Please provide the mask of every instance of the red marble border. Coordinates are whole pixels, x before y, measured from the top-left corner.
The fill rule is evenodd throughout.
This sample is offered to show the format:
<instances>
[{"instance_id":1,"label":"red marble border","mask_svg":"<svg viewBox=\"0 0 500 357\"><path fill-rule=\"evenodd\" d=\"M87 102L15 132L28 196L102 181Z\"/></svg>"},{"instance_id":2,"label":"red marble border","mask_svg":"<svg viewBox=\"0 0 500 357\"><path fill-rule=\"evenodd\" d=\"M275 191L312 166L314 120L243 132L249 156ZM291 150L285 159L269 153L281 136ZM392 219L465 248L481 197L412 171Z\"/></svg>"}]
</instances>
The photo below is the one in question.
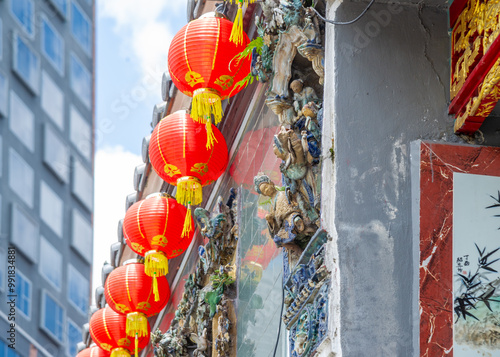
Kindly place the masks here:
<instances>
[{"instance_id":1,"label":"red marble border","mask_svg":"<svg viewBox=\"0 0 500 357\"><path fill-rule=\"evenodd\" d=\"M452 245L453 173L457 172L495 176L500 176L500 148L442 144L430 142L421 142L420 147L420 261L419 272L420 280L419 284L420 290L419 300L420 318L420 356L431 357L452 356L453 338L453 296L452 263L453 256Z\"/></svg>"}]
</instances>

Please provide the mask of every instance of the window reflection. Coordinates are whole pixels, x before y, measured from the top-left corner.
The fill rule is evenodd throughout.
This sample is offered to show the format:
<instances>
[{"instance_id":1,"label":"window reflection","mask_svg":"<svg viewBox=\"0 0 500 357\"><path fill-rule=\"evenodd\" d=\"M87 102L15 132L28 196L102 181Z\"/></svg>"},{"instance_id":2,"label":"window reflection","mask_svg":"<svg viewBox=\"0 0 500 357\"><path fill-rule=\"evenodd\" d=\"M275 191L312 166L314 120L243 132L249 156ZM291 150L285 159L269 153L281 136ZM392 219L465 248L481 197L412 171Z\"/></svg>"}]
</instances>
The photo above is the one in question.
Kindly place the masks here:
<instances>
[{"instance_id":1,"label":"window reflection","mask_svg":"<svg viewBox=\"0 0 500 357\"><path fill-rule=\"evenodd\" d=\"M61 342L63 341L63 329L64 311L60 304L45 291L44 290L42 297L42 328L52 336L56 339Z\"/></svg>"},{"instance_id":2,"label":"window reflection","mask_svg":"<svg viewBox=\"0 0 500 357\"><path fill-rule=\"evenodd\" d=\"M9 148L9 185L13 192L15 192L24 202L28 207L33 208L34 182L34 172L30 165L12 148Z\"/></svg>"},{"instance_id":3,"label":"window reflection","mask_svg":"<svg viewBox=\"0 0 500 357\"><path fill-rule=\"evenodd\" d=\"M0 60L2 59L3 55L3 27L2 20L0 17Z\"/></svg>"},{"instance_id":4,"label":"window reflection","mask_svg":"<svg viewBox=\"0 0 500 357\"><path fill-rule=\"evenodd\" d=\"M88 295L89 287L89 281L79 272L71 265L69 265L68 276L68 298L71 303L76 307L78 311L85 315L87 314L88 307L89 303Z\"/></svg>"},{"instance_id":5,"label":"window reflection","mask_svg":"<svg viewBox=\"0 0 500 357\"><path fill-rule=\"evenodd\" d=\"M44 162L58 178L65 182L69 182L69 152L68 148L55 132L49 125L45 125L44 134L44 141L43 160Z\"/></svg>"},{"instance_id":6,"label":"window reflection","mask_svg":"<svg viewBox=\"0 0 500 357\"><path fill-rule=\"evenodd\" d=\"M72 192L90 211L93 207L93 179L91 174L83 165L78 159L74 159L74 166Z\"/></svg>"},{"instance_id":7,"label":"window reflection","mask_svg":"<svg viewBox=\"0 0 500 357\"><path fill-rule=\"evenodd\" d=\"M70 356L76 356L78 352L77 349L77 344L82 341L82 332L80 328L74 322L69 319L68 320L68 347L67 351Z\"/></svg>"},{"instance_id":8,"label":"window reflection","mask_svg":"<svg viewBox=\"0 0 500 357\"><path fill-rule=\"evenodd\" d=\"M42 16L42 26L41 45L44 55L59 73L63 75L64 61L64 43L62 38L55 29L50 23L45 16Z\"/></svg>"},{"instance_id":9,"label":"window reflection","mask_svg":"<svg viewBox=\"0 0 500 357\"><path fill-rule=\"evenodd\" d=\"M7 107L8 87L8 81L6 76L4 73L0 72L0 116L6 116L7 114Z\"/></svg>"},{"instance_id":10,"label":"window reflection","mask_svg":"<svg viewBox=\"0 0 500 357\"><path fill-rule=\"evenodd\" d=\"M10 96L10 106L9 127L11 131L30 151L34 152L34 145L35 123L34 114L15 92L11 91Z\"/></svg>"},{"instance_id":11,"label":"window reflection","mask_svg":"<svg viewBox=\"0 0 500 357\"><path fill-rule=\"evenodd\" d=\"M10 7L11 13L14 18L21 26L25 30L28 35L33 36L34 34L34 4L32 0L10 0Z\"/></svg>"},{"instance_id":12,"label":"window reflection","mask_svg":"<svg viewBox=\"0 0 500 357\"><path fill-rule=\"evenodd\" d=\"M34 50L16 33L14 33L13 50L13 70L34 93L38 93L39 85L40 59Z\"/></svg>"},{"instance_id":13,"label":"window reflection","mask_svg":"<svg viewBox=\"0 0 500 357\"><path fill-rule=\"evenodd\" d=\"M42 236L40 243L40 247L39 270L41 275L58 290L60 290L62 285L62 267L63 262L61 253L51 244Z\"/></svg>"},{"instance_id":14,"label":"window reflection","mask_svg":"<svg viewBox=\"0 0 500 357\"><path fill-rule=\"evenodd\" d=\"M90 54L91 46L91 26L89 18L85 14L79 6L75 2L71 2L71 29L73 35L77 41L87 54Z\"/></svg>"},{"instance_id":15,"label":"window reflection","mask_svg":"<svg viewBox=\"0 0 500 357\"><path fill-rule=\"evenodd\" d=\"M81 154L90 162L91 157L92 147L92 129L90 125L76 109L72 105L70 113L70 138L72 142Z\"/></svg>"},{"instance_id":16,"label":"window reflection","mask_svg":"<svg viewBox=\"0 0 500 357\"><path fill-rule=\"evenodd\" d=\"M12 232L12 241L17 247L22 248L20 251L33 262L37 261L39 241L38 226L31 217L20 208L17 204L13 204L11 228Z\"/></svg>"},{"instance_id":17,"label":"window reflection","mask_svg":"<svg viewBox=\"0 0 500 357\"><path fill-rule=\"evenodd\" d=\"M59 129L64 130L64 96L62 91L57 85L44 70L42 73L42 85L41 100L42 108L52 121Z\"/></svg>"},{"instance_id":18,"label":"window reflection","mask_svg":"<svg viewBox=\"0 0 500 357\"><path fill-rule=\"evenodd\" d=\"M90 222L85 219L82 214L75 209L73 209L72 220L72 235L71 244L80 254L84 258L89 262L91 261L92 253L92 228Z\"/></svg>"},{"instance_id":19,"label":"window reflection","mask_svg":"<svg viewBox=\"0 0 500 357\"><path fill-rule=\"evenodd\" d=\"M90 109L91 103L91 76L89 72L77 58L73 53L71 56L71 71L70 76L71 88L84 104Z\"/></svg>"},{"instance_id":20,"label":"window reflection","mask_svg":"<svg viewBox=\"0 0 500 357\"><path fill-rule=\"evenodd\" d=\"M60 237L62 237L63 229L63 203L60 197L42 180L40 190L40 216L45 223Z\"/></svg>"},{"instance_id":21,"label":"window reflection","mask_svg":"<svg viewBox=\"0 0 500 357\"><path fill-rule=\"evenodd\" d=\"M15 283L17 299L16 304L16 310L22 313L27 319L31 319L31 306L32 286L31 281L28 279L17 269L16 272L16 281Z\"/></svg>"},{"instance_id":22,"label":"window reflection","mask_svg":"<svg viewBox=\"0 0 500 357\"><path fill-rule=\"evenodd\" d=\"M6 249L0 248L0 291L4 291L5 289L5 277L7 277L7 253ZM1 201L1 195L0 197L0 203Z\"/></svg>"}]
</instances>

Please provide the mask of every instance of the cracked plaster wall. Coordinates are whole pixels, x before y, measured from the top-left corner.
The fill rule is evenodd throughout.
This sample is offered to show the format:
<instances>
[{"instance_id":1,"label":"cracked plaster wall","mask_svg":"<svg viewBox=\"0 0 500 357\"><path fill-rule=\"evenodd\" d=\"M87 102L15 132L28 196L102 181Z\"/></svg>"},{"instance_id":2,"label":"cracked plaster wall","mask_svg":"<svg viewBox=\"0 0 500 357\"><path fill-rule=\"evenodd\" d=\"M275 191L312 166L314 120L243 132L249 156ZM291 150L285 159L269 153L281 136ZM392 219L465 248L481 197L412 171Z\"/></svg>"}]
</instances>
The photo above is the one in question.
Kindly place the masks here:
<instances>
[{"instance_id":1,"label":"cracked plaster wall","mask_svg":"<svg viewBox=\"0 0 500 357\"><path fill-rule=\"evenodd\" d=\"M457 142L462 140L453 134L453 118L447 115L449 99L449 47L447 7L410 3L397 4L375 3L369 12L357 23L347 26L327 26L325 98L335 98L325 102L325 117L324 138L335 136L335 168L325 167L323 174L323 225L333 237L331 252L333 257L338 256L338 272L333 285L332 295L334 318L340 320L331 324L331 340L340 343L341 353L334 342L331 348L337 355L357 357L370 356L416 356L415 336L418 332L418 311L412 302L415 297L413 289L415 264L413 260L411 215L410 142L421 139ZM354 18L367 6L366 2L344 2L339 5L331 1L328 18L344 21Z\"/></svg>"}]
</instances>

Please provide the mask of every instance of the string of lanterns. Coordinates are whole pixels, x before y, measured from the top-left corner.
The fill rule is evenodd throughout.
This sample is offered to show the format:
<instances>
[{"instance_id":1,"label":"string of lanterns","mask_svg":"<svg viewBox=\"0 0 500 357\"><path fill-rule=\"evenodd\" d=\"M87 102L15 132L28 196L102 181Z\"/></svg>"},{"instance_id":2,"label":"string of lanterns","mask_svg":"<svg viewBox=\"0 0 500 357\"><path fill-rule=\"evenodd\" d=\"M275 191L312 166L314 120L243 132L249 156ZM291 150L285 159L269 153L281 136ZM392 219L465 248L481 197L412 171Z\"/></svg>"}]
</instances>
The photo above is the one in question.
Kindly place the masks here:
<instances>
[{"instance_id":1,"label":"string of lanterns","mask_svg":"<svg viewBox=\"0 0 500 357\"><path fill-rule=\"evenodd\" d=\"M108 306L93 313L89 323L90 336L96 345L81 351L76 357L129 357L137 354L149 343L150 327L148 318L157 314L165 307L170 297L170 289L166 276L168 272L168 260L185 252L194 237L194 224L190 206L202 203L202 187L213 183L225 172L228 162L228 149L223 135L212 123L219 124L223 115L221 101L238 93L244 87L237 84L250 74L250 59L234 60L245 48L250 41L242 29L242 4L254 0L237 0L240 7L234 24L225 18L205 17L190 22L176 34L170 46L168 58L168 68L173 82L180 91L193 98L191 113L180 111L167 116L161 120L153 130L149 147L150 162L155 172L166 182L177 187L176 199L164 193L153 194L134 204L127 210L123 224L123 234L130 249L145 258L145 263L130 263L112 270L105 282L104 295Z\"/></svg>"}]
</instances>

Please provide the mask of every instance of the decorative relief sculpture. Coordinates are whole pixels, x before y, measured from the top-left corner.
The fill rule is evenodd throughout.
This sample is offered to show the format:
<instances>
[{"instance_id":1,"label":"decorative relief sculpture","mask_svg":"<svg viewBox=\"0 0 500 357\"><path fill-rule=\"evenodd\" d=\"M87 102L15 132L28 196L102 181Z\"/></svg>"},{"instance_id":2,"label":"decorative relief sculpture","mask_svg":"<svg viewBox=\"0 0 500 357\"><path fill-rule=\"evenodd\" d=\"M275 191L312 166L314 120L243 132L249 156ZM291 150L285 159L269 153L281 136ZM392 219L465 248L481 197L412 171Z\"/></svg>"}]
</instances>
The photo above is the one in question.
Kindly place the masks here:
<instances>
[{"instance_id":1,"label":"decorative relief sculpture","mask_svg":"<svg viewBox=\"0 0 500 357\"><path fill-rule=\"evenodd\" d=\"M310 212L304 209L305 203L300 194L300 193L293 194L288 188L278 190L275 185L267 175L261 173L254 178L255 190L259 193L270 198L271 204L271 212L266 216L269 232L277 246L287 248L291 254L291 260L296 261L307 244L309 239L318 228L313 222L310 217Z\"/></svg>"},{"instance_id":2,"label":"decorative relief sculpture","mask_svg":"<svg viewBox=\"0 0 500 357\"><path fill-rule=\"evenodd\" d=\"M235 296L233 285L235 272L234 265L234 254L238 235L236 222L237 214L236 208L237 204L236 191L232 189L227 205L219 197L214 214L199 208L194 212L201 232L209 241L205 246L200 246L198 250L200 258L197 264L195 272L189 275L184 286L184 292L177 308L169 330L164 333L158 330L152 335L151 341L156 357L188 357L229 356L232 346L230 331L230 327L233 323L229 318L228 310L230 310ZM214 346L215 354L211 352Z\"/></svg>"},{"instance_id":3,"label":"decorative relief sculpture","mask_svg":"<svg viewBox=\"0 0 500 357\"><path fill-rule=\"evenodd\" d=\"M255 191L270 198L271 206L269 213L265 216L270 234L276 245L283 248L284 269L285 309L283 320L289 332L290 357L310 357L327 334L327 321L329 274L324 264L325 240L317 239L320 225L321 177L321 134L323 117L322 100L322 86L324 78L322 36L320 27L314 11L304 8L302 0L266 0L262 4L263 16L255 21L263 44L259 52L255 49L252 65L254 75L258 74L260 81L269 81L269 88L266 94L266 104L278 117L281 127L274 137L273 152L282 162L280 166L283 187L279 188L265 175L261 173L254 178ZM298 52L301 56L296 58Z\"/></svg>"}]
</instances>

